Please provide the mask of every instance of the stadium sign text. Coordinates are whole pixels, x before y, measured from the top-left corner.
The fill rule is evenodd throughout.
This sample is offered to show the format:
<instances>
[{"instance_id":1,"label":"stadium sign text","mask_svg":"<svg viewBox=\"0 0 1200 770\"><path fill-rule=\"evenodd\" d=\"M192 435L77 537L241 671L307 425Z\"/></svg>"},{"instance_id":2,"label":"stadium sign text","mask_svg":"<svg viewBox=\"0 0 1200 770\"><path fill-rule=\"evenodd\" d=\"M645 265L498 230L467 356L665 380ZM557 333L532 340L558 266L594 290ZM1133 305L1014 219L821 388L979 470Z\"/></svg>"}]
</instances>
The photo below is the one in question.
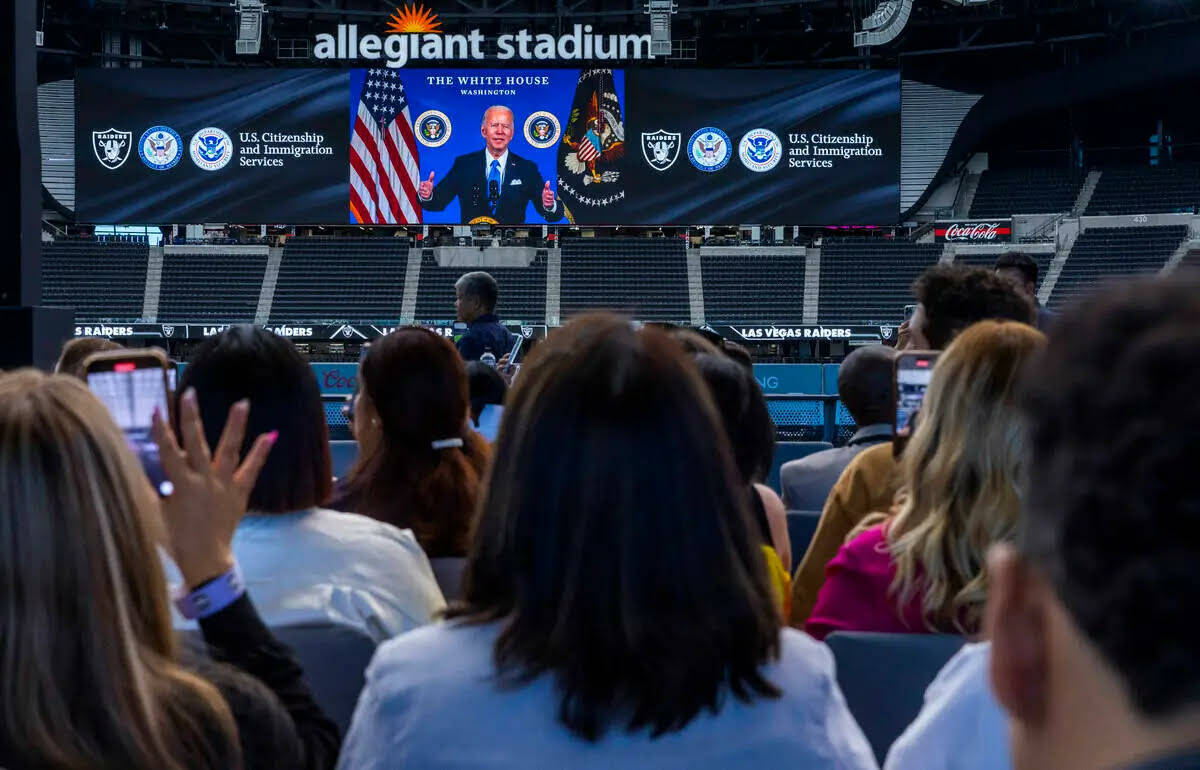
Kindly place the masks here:
<instances>
[{"instance_id":1,"label":"stadium sign text","mask_svg":"<svg viewBox=\"0 0 1200 770\"><path fill-rule=\"evenodd\" d=\"M991 243L1011 241L1011 220L990 220L988 221L966 221L935 224L935 237L940 242Z\"/></svg>"},{"instance_id":2,"label":"stadium sign text","mask_svg":"<svg viewBox=\"0 0 1200 770\"><path fill-rule=\"evenodd\" d=\"M852 335L851 329L847 328L813 327L767 327L765 328L738 328L737 332L745 339L751 340L788 339L849 339Z\"/></svg>"},{"instance_id":3,"label":"stadium sign text","mask_svg":"<svg viewBox=\"0 0 1200 770\"><path fill-rule=\"evenodd\" d=\"M372 33L360 34L358 24L338 24L335 33L316 34L314 56L318 59L383 61L388 68L401 68L414 61L481 60L486 58L484 47L488 40L478 28L463 34L443 33L436 15L423 6L407 6L392 13L385 36ZM594 34L592 25L574 24L572 32L559 36L544 33L536 34L527 29L494 38L495 58L501 60L629 60L652 59L650 35L616 34Z\"/></svg>"}]
</instances>

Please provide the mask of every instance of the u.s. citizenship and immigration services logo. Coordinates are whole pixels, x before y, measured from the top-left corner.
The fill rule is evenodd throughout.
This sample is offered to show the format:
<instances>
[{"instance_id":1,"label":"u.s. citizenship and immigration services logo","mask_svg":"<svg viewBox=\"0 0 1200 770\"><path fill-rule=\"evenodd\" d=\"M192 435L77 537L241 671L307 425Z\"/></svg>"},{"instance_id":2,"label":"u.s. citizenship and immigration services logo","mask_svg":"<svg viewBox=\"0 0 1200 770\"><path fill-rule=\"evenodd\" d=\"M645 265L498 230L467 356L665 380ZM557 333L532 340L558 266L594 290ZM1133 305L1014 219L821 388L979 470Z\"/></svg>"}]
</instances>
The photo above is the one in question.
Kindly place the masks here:
<instances>
[{"instance_id":1,"label":"u.s. citizenship and immigration services logo","mask_svg":"<svg viewBox=\"0 0 1200 770\"><path fill-rule=\"evenodd\" d=\"M163 171L173 168L178 162L182 154L181 139L179 134L168 126L158 125L150 128L143 133L139 142L139 155L144 164L154 170Z\"/></svg>"},{"instance_id":2,"label":"u.s. citizenship and immigration services logo","mask_svg":"<svg viewBox=\"0 0 1200 770\"><path fill-rule=\"evenodd\" d=\"M230 161L233 155L233 143L229 135L222 129L215 127L207 127L201 129L194 134L190 143L190 156L195 165L206 171L215 171L225 167Z\"/></svg>"},{"instance_id":3,"label":"u.s. citizenship and immigration services logo","mask_svg":"<svg viewBox=\"0 0 1200 770\"><path fill-rule=\"evenodd\" d=\"M782 157L782 144L778 136L770 130L760 128L752 130L742 137L739 148L739 156L743 164L752 171L759 172L766 172L776 167Z\"/></svg>"},{"instance_id":4,"label":"u.s. citizenship and immigration services logo","mask_svg":"<svg viewBox=\"0 0 1200 770\"><path fill-rule=\"evenodd\" d=\"M725 168L732 154L729 137L724 131L713 127L706 127L700 129L693 134L688 145L689 160L698 169L705 172L715 172Z\"/></svg>"},{"instance_id":5,"label":"u.s. citizenship and immigration services logo","mask_svg":"<svg viewBox=\"0 0 1200 770\"><path fill-rule=\"evenodd\" d=\"M101 164L109 170L117 170L129 157L132 146L132 132L111 128L104 131L92 131L93 149L96 157Z\"/></svg>"},{"instance_id":6,"label":"u.s. citizenship and immigration services logo","mask_svg":"<svg viewBox=\"0 0 1200 770\"><path fill-rule=\"evenodd\" d=\"M661 129L654 132L643 132L641 136L643 156L649 166L654 170L660 172L668 170L677 159L680 151L681 134L677 132L669 132Z\"/></svg>"},{"instance_id":7,"label":"u.s. citizenship and immigration services logo","mask_svg":"<svg viewBox=\"0 0 1200 770\"><path fill-rule=\"evenodd\" d=\"M437 110L428 110L419 115L416 122L417 128L417 138L420 143L428 147L440 147L448 141L452 132L452 125L450 119L444 112Z\"/></svg>"},{"instance_id":8,"label":"u.s. citizenship and immigration services logo","mask_svg":"<svg viewBox=\"0 0 1200 770\"><path fill-rule=\"evenodd\" d=\"M555 145L561 136L561 125L556 116L546 111L538 111L531 114L524 123L524 135L528 143L532 146L539 149L546 149Z\"/></svg>"}]
</instances>

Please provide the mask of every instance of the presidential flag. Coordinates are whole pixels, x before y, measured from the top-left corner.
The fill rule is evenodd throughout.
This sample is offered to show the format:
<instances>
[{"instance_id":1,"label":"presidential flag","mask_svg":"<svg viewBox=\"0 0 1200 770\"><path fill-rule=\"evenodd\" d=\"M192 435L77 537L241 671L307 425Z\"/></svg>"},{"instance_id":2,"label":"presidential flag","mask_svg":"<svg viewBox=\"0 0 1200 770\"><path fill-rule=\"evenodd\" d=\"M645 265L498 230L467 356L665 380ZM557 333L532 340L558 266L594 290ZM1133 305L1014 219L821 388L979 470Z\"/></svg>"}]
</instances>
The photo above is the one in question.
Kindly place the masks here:
<instances>
[{"instance_id":1,"label":"presidential flag","mask_svg":"<svg viewBox=\"0 0 1200 770\"><path fill-rule=\"evenodd\" d=\"M558 196L565 206L568 219L573 223L617 223L623 215L625 197L624 170L625 144L625 128L615 75L611 69L581 70L571 111L560 145L558 161Z\"/></svg>"},{"instance_id":2,"label":"presidential flag","mask_svg":"<svg viewBox=\"0 0 1200 770\"><path fill-rule=\"evenodd\" d=\"M417 187L419 183L419 158L408 102L398 71L389 69L368 69L366 75L355 118L350 147L350 210L354 221L363 224L421 224L422 214L417 197Z\"/></svg>"}]
</instances>

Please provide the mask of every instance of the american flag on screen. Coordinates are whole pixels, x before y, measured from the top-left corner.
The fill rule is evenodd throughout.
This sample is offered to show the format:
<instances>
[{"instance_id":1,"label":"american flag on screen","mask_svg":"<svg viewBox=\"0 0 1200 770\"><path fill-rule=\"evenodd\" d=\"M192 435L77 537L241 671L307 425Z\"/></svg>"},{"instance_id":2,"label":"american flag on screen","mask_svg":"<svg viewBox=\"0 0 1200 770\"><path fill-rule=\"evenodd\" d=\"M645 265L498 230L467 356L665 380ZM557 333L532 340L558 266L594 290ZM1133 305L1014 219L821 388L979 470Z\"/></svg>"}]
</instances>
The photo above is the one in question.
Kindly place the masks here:
<instances>
[{"instance_id":1,"label":"american flag on screen","mask_svg":"<svg viewBox=\"0 0 1200 770\"><path fill-rule=\"evenodd\" d=\"M397 71L389 69L369 69L366 75L354 123L350 146L350 211L357 222L375 224L413 224L422 222L421 210L418 204L419 160L409 107L403 84Z\"/></svg>"}]
</instances>

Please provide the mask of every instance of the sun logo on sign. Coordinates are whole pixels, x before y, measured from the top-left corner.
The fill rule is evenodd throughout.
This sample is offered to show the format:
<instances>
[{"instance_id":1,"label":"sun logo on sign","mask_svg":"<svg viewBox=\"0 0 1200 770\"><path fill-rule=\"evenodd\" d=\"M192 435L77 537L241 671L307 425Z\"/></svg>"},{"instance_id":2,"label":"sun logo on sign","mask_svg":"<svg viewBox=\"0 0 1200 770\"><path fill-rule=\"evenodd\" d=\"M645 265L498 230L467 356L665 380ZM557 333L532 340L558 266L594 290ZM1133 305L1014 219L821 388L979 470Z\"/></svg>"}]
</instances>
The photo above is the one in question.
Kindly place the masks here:
<instances>
[{"instance_id":1,"label":"sun logo on sign","mask_svg":"<svg viewBox=\"0 0 1200 770\"><path fill-rule=\"evenodd\" d=\"M389 18L389 23L386 30L389 33L403 34L418 33L441 33L441 24L434 12L421 5L405 5L402 9L396 8Z\"/></svg>"}]
</instances>

